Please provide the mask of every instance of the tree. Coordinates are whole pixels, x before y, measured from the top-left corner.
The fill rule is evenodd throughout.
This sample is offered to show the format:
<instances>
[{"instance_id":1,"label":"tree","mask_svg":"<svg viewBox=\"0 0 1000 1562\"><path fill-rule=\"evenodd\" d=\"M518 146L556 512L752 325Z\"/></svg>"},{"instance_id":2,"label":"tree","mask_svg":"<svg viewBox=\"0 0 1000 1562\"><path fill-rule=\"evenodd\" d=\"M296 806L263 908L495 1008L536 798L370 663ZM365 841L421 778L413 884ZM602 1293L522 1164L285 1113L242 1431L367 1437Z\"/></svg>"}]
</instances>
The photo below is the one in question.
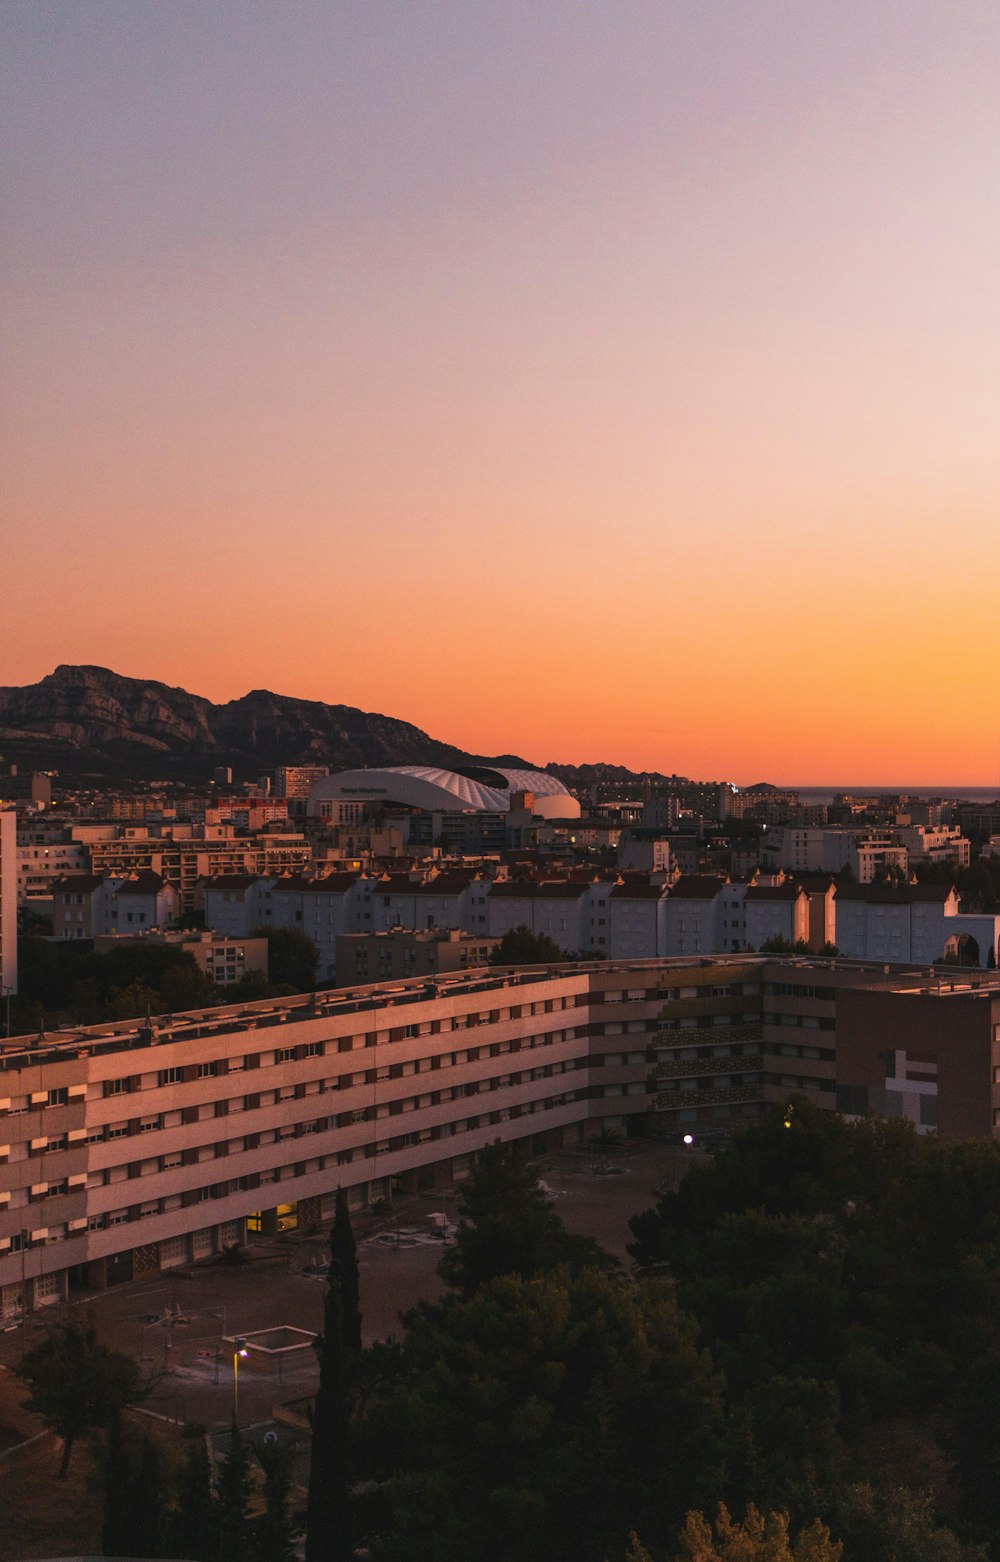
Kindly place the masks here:
<instances>
[{"instance_id":1,"label":"tree","mask_svg":"<svg viewBox=\"0 0 1000 1562\"><path fill-rule=\"evenodd\" d=\"M778 954L807 954L811 952L807 941L800 939L792 941L780 935L775 935L763 942L759 952Z\"/></svg>"},{"instance_id":2,"label":"tree","mask_svg":"<svg viewBox=\"0 0 1000 1562\"><path fill-rule=\"evenodd\" d=\"M459 1226L456 1240L443 1257L437 1271L447 1284L468 1298L480 1286L501 1275L516 1273L524 1278L565 1265L577 1270L585 1266L614 1267L615 1262L589 1238L568 1234L539 1183L537 1168L514 1156L510 1148L497 1143L483 1149L471 1179L464 1186L459 1201Z\"/></svg>"},{"instance_id":3,"label":"tree","mask_svg":"<svg viewBox=\"0 0 1000 1562\"><path fill-rule=\"evenodd\" d=\"M359 1354L362 1344L362 1320L360 1308L360 1284L356 1245L346 1200L342 1190L338 1189L336 1198L335 1215L330 1234L330 1267L336 1274L341 1287L343 1340L347 1349Z\"/></svg>"},{"instance_id":4,"label":"tree","mask_svg":"<svg viewBox=\"0 0 1000 1562\"><path fill-rule=\"evenodd\" d=\"M231 1424L229 1448L220 1468L217 1482L218 1554L219 1562L251 1562L250 1535L247 1523L247 1508L252 1488L252 1479L247 1446L240 1433L234 1416Z\"/></svg>"},{"instance_id":5,"label":"tree","mask_svg":"<svg viewBox=\"0 0 1000 1562\"><path fill-rule=\"evenodd\" d=\"M492 951L489 961L490 965L499 966L556 963L566 961L567 955L546 934L534 934L528 927L522 925L507 932Z\"/></svg>"},{"instance_id":6,"label":"tree","mask_svg":"<svg viewBox=\"0 0 1000 1562\"><path fill-rule=\"evenodd\" d=\"M252 1552L253 1562L290 1562L294 1554L293 1530L288 1511L291 1482L291 1453L283 1443L261 1443L256 1450L264 1475L264 1509L253 1525Z\"/></svg>"},{"instance_id":7,"label":"tree","mask_svg":"<svg viewBox=\"0 0 1000 1562\"><path fill-rule=\"evenodd\" d=\"M200 1437L189 1446L176 1481L176 1505L168 1515L167 1550L169 1555L189 1559L193 1562L212 1562L218 1553L218 1511L211 1483L211 1471L204 1441Z\"/></svg>"},{"instance_id":8,"label":"tree","mask_svg":"<svg viewBox=\"0 0 1000 1562\"><path fill-rule=\"evenodd\" d=\"M793 1094L790 1101L738 1135L707 1164L693 1167L677 1189L663 1194L657 1206L629 1222L636 1241L627 1250L642 1268L669 1262L675 1273L694 1273L699 1264L702 1238L727 1214L759 1209L768 1215L796 1215L812 1220L823 1216L843 1235L854 1225L860 1212L875 1213L895 1190L910 1186L917 1170L932 1154L928 1140L917 1137L909 1124L872 1118L851 1124Z\"/></svg>"},{"instance_id":9,"label":"tree","mask_svg":"<svg viewBox=\"0 0 1000 1562\"><path fill-rule=\"evenodd\" d=\"M511 1274L481 1287L472 1298L417 1308L408 1318L399 1372L388 1377L373 1398L364 1432L371 1476L378 1481L379 1510L371 1522L381 1555L393 1562L544 1562L556 1556L591 1562L618 1555L631 1527L653 1548L669 1544L693 1497L720 1488L721 1391L708 1357L697 1349L692 1324L679 1312L669 1284L656 1281L631 1282L590 1269L575 1275L565 1268L527 1280Z\"/></svg>"},{"instance_id":10,"label":"tree","mask_svg":"<svg viewBox=\"0 0 1000 1562\"><path fill-rule=\"evenodd\" d=\"M349 1562L354 1554L350 1446L352 1408L358 1376L361 1335L358 1265L346 1202L338 1189L337 1208L330 1238L330 1262L324 1309L324 1331L317 1344L321 1376L312 1412L312 1440L307 1508L306 1562Z\"/></svg>"},{"instance_id":11,"label":"tree","mask_svg":"<svg viewBox=\"0 0 1000 1562\"><path fill-rule=\"evenodd\" d=\"M690 1512L680 1537L681 1548L676 1562L839 1562L843 1548L841 1543L830 1540L830 1532L818 1519L800 1533L793 1546L789 1537L789 1519L786 1513L769 1513L765 1518L751 1503L742 1522L733 1519L725 1505L720 1503L715 1522L710 1524L701 1512Z\"/></svg>"},{"instance_id":12,"label":"tree","mask_svg":"<svg viewBox=\"0 0 1000 1562\"><path fill-rule=\"evenodd\" d=\"M102 1548L107 1556L154 1556L159 1555L164 1523L164 1486L159 1450L147 1432L133 1430L125 1437L120 1414L115 1413L108 1426L102 1463L103 1505Z\"/></svg>"},{"instance_id":13,"label":"tree","mask_svg":"<svg viewBox=\"0 0 1000 1562\"><path fill-rule=\"evenodd\" d=\"M284 988L292 992L306 992L315 990L319 956L317 948L311 939L298 929L258 927L251 936L266 938L268 953L268 980L270 985Z\"/></svg>"},{"instance_id":14,"label":"tree","mask_svg":"<svg viewBox=\"0 0 1000 1562\"><path fill-rule=\"evenodd\" d=\"M926 1493L915 1493L899 1485L881 1488L868 1483L845 1486L836 1492L827 1515L835 1532L842 1539L849 1562L987 1562L987 1547L962 1542L952 1530L939 1525L935 1518L931 1499Z\"/></svg>"},{"instance_id":15,"label":"tree","mask_svg":"<svg viewBox=\"0 0 1000 1562\"><path fill-rule=\"evenodd\" d=\"M40 1415L48 1427L63 1439L63 1453L59 1476L66 1477L75 1440L95 1429L109 1426L122 1409L142 1398L146 1390L140 1383L138 1366L131 1357L99 1343L95 1330L89 1325L70 1320L54 1323L43 1340L19 1360L14 1372L31 1387L24 1406Z\"/></svg>"}]
</instances>

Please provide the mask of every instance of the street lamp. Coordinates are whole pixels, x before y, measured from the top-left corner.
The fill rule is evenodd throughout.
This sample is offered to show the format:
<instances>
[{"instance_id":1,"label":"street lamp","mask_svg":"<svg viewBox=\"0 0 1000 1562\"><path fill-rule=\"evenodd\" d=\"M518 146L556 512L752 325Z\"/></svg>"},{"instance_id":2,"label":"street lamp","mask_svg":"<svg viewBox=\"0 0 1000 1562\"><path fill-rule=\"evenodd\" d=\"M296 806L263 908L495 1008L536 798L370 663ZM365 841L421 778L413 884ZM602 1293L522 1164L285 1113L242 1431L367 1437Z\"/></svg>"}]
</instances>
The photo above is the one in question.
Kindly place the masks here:
<instances>
[{"instance_id":1,"label":"street lamp","mask_svg":"<svg viewBox=\"0 0 1000 1562\"><path fill-rule=\"evenodd\" d=\"M234 1425L238 1425L238 1378L239 1360L248 1356L246 1340L241 1337L235 1337L234 1342L233 1367L233 1413Z\"/></svg>"}]
</instances>

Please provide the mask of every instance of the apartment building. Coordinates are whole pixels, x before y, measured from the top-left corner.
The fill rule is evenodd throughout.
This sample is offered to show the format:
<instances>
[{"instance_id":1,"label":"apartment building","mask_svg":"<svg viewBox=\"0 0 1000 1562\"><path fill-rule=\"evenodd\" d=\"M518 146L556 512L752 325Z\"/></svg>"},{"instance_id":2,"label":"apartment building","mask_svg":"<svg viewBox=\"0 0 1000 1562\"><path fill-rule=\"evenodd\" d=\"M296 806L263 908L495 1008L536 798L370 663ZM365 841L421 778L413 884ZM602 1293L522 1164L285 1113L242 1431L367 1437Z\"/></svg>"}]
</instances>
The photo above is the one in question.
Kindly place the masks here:
<instances>
[{"instance_id":1,"label":"apartment building","mask_svg":"<svg viewBox=\"0 0 1000 1562\"><path fill-rule=\"evenodd\" d=\"M352 933L338 935L336 950L336 982L340 987L416 976L429 976L487 966L497 940L464 935L457 928L439 929L408 929L397 927L387 932Z\"/></svg>"},{"instance_id":2,"label":"apartment building","mask_svg":"<svg viewBox=\"0 0 1000 1562\"><path fill-rule=\"evenodd\" d=\"M19 906L32 908L45 913L49 912L54 881L62 875L87 873L90 861L85 848L81 843L68 838L68 832L61 828L53 828L24 819L19 821L17 855L17 901Z\"/></svg>"},{"instance_id":3,"label":"apartment building","mask_svg":"<svg viewBox=\"0 0 1000 1562\"><path fill-rule=\"evenodd\" d=\"M328 1217L339 1186L357 1209L399 1187L435 1187L466 1176L479 1149L493 1140L524 1141L535 1154L580 1139L600 1127L702 1137L723 1134L798 1091L826 1109L908 1116L926 1131L993 1133L1000 1108L1000 991L996 977L983 973L949 983L941 972L813 959L736 956L470 972L363 987L8 1040L0 1054L0 1318L66 1296L75 1287L103 1286L207 1256L247 1236ZM934 1085L938 1104L920 1105Z\"/></svg>"},{"instance_id":4,"label":"apartment building","mask_svg":"<svg viewBox=\"0 0 1000 1562\"><path fill-rule=\"evenodd\" d=\"M89 875L67 875L55 880L52 887L53 936L58 939L82 940L101 935L120 933L138 934L149 929L165 927L176 918L180 910L180 895L178 890L154 872L136 871L121 877Z\"/></svg>"},{"instance_id":5,"label":"apartment building","mask_svg":"<svg viewBox=\"0 0 1000 1562\"><path fill-rule=\"evenodd\" d=\"M768 829L761 839L760 858L762 865L771 869L786 869L794 871L812 873L821 871L824 867L824 838L827 833L823 828L786 825Z\"/></svg>"},{"instance_id":6,"label":"apartment building","mask_svg":"<svg viewBox=\"0 0 1000 1562\"><path fill-rule=\"evenodd\" d=\"M869 884L891 872L906 873L908 868L908 853L893 831L862 831L846 829L824 831L823 859L820 865L825 872L837 873L848 867L858 883Z\"/></svg>"},{"instance_id":7,"label":"apartment building","mask_svg":"<svg viewBox=\"0 0 1000 1562\"><path fill-rule=\"evenodd\" d=\"M837 892L836 943L841 954L853 959L929 964L949 956L964 963L983 966L997 964L1000 917L988 914L962 914L958 895L951 885L925 884L840 885Z\"/></svg>"},{"instance_id":8,"label":"apartment building","mask_svg":"<svg viewBox=\"0 0 1000 1562\"><path fill-rule=\"evenodd\" d=\"M971 842L962 835L958 826L940 824L933 827L915 824L898 827L896 832L902 845L906 847L910 863L918 861L942 862L958 867L969 867L971 860Z\"/></svg>"},{"instance_id":9,"label":"apartment building","mask_svg":"<svg viewBox=\"0 0 1000 1562\"><path fill-rule=\"evenodd\" d=\"M164 826L164 833L153 833L146 827L125 827L123 834L87 841L92 874L119 876L142 871L155 873L178 889L183 910L195 909L197 881L232 874L267 876L308 868L311 858L310 845L302 834L264 832L250 836L238 836L232 826Z\"/></svg>"},{"instance_id":10,"label":"apartment building","mask_svg":"<svg viewBox=\"0 0 1000 1562\"><path fill-rule=\"evenodd\" d=\"M329 766L317 765L305 765L303 766L279 766L274 773L274 794L279 800L305 800L316 785L330 775Z\"/></svg>"}]
</instances>

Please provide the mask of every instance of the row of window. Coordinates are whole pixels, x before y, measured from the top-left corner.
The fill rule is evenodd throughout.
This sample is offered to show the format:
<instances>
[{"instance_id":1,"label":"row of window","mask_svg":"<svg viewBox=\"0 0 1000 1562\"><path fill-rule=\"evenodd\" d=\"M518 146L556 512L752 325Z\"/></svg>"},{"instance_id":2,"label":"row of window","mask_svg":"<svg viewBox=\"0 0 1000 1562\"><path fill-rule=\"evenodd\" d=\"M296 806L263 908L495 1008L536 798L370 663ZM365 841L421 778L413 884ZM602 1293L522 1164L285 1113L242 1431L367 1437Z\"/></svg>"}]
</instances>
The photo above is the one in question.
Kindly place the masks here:
<instances>
[{"instance_id":1,"label":"row of window","mask_svg":"<svg viewBox=\"0 0 1000 1562\"><path fill-rule=\"evenodd\" d=\"M499 1126L508 1121L550 1111L575 1101L579 1093L571 1090L545 1098L414 1131L261 1172L203 1186L87 1218L87 1230L95 1231L146 1218L193 1204L222 1198L334 1168L396 1152L424 1142L438 1141L486 1127ZM76 1234L64 1223L60 1226L50 1226L45 1241L52 1242ZM40 1199L67 1193L67 1184L54 1182ZM21 1248L21 1237L8 1238L8 1250ZM29 1236L24 1245L33 1246Z\"/></svg>"},{"instance_id":2,"label":"row of window","mask_svg":"<svg viewBox=\"0 0 1000 1562\"><path fill-rule=\"evenodd\" d=\"M380 1070L368 1070L329 1081L313 1082L318 1087L309 1092L304 1085L288 1085L272 1090L214 1102L206 1102L160 1114L103 1125L94 1125L80 1143L93 1144L165 1130L176 1130L186 1121L206 1121L269 1108L286 1101L316 1096L340 1089L372 1086L425 1071L413 1065L399 1064ZM555 1061L529 1069L445 1087L421 1095L368 1105L308 1124L287 1125L269 1132L281 1138L436 1106L461 1097L471 1097L588 1068L591 1062L588 1056ZM37 1155L69 1148L66 1135L32 1142L29 1153ZM255 1144L239 1144L242 1150L271 1142L268 1132L252 1136Z\"/></svg>"}]
</instances>

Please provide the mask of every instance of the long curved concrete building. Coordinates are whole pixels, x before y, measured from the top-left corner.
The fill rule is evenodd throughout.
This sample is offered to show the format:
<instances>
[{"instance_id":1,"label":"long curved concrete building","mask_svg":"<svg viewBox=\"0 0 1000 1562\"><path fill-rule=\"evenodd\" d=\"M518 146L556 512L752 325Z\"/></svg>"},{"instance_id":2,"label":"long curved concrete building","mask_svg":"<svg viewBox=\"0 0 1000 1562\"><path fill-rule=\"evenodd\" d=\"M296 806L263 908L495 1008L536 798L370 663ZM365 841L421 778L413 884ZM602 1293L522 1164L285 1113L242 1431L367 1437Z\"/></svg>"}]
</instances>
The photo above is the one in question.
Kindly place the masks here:
<instances>
[{"instance_id":1,"label":"long curved concrete building","mask_svg":"<svg viewBox=\"0 0 1000 1562\"><path fill-rule=\"evenodd\" d=\"M323 804L335 800L370 804L393 803L427 812L509 812L512 793L528 792L534 795L534 813L549 818L579 818L581 806L560 781L544 772L506 767L470 766L457 771L431 766L399 766L345 771L322 779L311 791L306 809L310 815L323 815Z\"/></svg>"}]
</instances>

